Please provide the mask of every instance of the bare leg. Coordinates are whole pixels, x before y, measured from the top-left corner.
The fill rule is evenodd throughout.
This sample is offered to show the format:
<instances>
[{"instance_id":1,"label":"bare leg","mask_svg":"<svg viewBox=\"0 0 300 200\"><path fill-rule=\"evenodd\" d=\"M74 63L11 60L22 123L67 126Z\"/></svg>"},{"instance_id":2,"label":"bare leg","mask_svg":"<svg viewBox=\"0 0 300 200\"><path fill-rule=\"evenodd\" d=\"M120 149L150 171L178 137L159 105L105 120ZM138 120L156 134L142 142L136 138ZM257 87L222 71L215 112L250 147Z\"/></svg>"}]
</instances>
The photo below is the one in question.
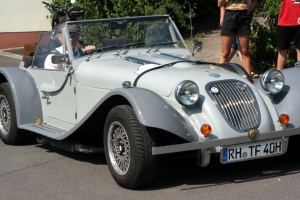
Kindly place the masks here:
<instances>
[{"instance_id":1,"label":"bare leg","mask_svg":"<svg viewBox=\"0 0 300 200\"><path fill-rule=\"evenodd\" d=\"M239 59L240 57L240 61L242 64L242 56L240 51L238 51Z\"/></svg>"},{"instance_id":2,"label":"bare leg","mask_svg":"<svg viewBox=\"0 0 300 200\"><path fill-rule=\"evenodd\" d=\"M231 49L230 53L228 57L228 62L230 62L232 58L233 58L237 51L236 49L232 48Z\"/></svg>"},{"instance_id":3,"label":"bare leg","mask_svg":"<svg viewBox=\"0 0 300 200\"><path fill-rule=\"evenodd\" d=\"M222 48L221 46L222 50L220 58L220 63L228 63L229 61L228 59L230 54L231 46L233 42L234 38L234 35L222 35L221 38Z\"/></svg>"},{"instance_id":4,"label":"bare leg","mask_svg":"<svg viewBox=\"0 0 300 200\"><path fill-rule=\"evenodd\" d=\"M279 50L278 53L277 68L277 70L281 70L285 67L287 56L287 51L289 50L285 49L283 50ZM297 59L298 57L298 50L297 52Z\"/></svg>"},{"instance_id":5,"label":"bare leg","mask_svg":"<svg viewBox=\"0 0 300 200\"><path fill-rule=\"evenodd\" d=\"M296 49L297 57L297 61L300 61L300 49Z\"/></svg>"},{"instance_id":6,"label":"bare leg","mask_svg":"<svg viewBox=\"0 0 300 200\"><path fill-rule=\"evenodd\" d=\"M250 76L251 74L251 62L249 50L249 45L250 35L238 35L238 39L240 44L241 52L240 50L242 57L241 55L242 60L242 64L243 68L247 71Z\"/></svg>"}]
</instances>

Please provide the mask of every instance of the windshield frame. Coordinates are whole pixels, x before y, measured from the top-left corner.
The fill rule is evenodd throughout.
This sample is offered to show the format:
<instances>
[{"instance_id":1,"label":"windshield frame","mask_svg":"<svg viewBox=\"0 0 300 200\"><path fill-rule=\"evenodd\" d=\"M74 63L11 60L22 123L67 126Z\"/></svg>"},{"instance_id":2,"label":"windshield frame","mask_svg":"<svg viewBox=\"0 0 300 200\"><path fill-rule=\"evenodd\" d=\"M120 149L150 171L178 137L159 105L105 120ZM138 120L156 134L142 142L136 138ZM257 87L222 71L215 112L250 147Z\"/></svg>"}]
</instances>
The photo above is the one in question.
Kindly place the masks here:
<instances>
[{"instance_id":1,"label":"windshield frame","mask_svg":"<svg viewBox=\"0 0 300 200\"><path fill-rule=\"evenodd\" d=\"M177 38L177 46L180 42L182 46L178 48L183 48L189 51L189 49L186 44L176 25L169 15L153 15L151 16L136 16L132 17L112 18L102 19L84 20L70 21L66 23L66 25L63 30L65 34L65 38L66 40L64 44L65 44L70 47L71 47L71 43L69 41L70 36L69 33L68 29L66 28L67 26L72 24L76 24L80 25L97 23L106 22L104 23L120 21L137 22L142 21L140 22L147 21L154 21L162 19L166 19L168 22L169 26L172 26L172 31L169 31L172 36L172 38ZM69 55L70 60L74 60L74 56L73 55Z\"/></svg>"}]
</instances>

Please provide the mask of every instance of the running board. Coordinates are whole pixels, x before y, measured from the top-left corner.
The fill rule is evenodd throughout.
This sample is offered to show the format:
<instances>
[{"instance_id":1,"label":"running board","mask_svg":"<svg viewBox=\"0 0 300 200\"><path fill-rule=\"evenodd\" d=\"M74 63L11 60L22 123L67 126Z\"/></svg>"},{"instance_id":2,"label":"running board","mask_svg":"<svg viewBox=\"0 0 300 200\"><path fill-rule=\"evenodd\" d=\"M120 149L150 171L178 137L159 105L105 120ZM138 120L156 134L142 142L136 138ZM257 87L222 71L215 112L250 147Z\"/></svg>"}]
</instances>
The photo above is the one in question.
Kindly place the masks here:
<instances>
[{"instance_id":1,"label":"running board","mask_svg":"<svg viewBox=\"0 0 300 200\"><path fill-rule=\"evenodd\" d=\"M62 135L68 131L64 130L63 130L53 126L46 124L38 124L40 125L32 124L25 124L27 125L23 125L19 128L34 132L35 133L46 136L52 138L56 138Z\"/></svg>"}]
</instances>

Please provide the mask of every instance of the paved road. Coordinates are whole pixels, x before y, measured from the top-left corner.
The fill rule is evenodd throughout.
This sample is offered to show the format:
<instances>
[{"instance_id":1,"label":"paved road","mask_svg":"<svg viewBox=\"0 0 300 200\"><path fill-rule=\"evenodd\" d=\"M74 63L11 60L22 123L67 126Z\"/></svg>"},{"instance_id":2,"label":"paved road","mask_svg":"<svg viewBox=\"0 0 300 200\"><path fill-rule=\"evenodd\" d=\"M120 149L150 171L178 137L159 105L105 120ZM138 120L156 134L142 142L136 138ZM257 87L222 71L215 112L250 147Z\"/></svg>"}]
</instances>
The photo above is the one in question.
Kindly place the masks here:
<instances>
[{"instance_id":1,"label":"paved road","mask_svg":"<svg viewBox=\"0 0 300 200\"><path fill-rule=\"evenodd\" d=\"M141 190L134 191L121 188L116 184L110 175L103 154L95 155L74 154L57 149L47 144L31 144L23 146L8 146L0 142L0 199L96 199L213 199L298 199L300 192L300 163L290 161L282 157L278 157L266 159L226 165L221 165L218 159L213 159L212 163L206 168L202 168L197 165L194 159L185 159L178 161L172 161L168 163L160 163L158 173L152 185Z\"/></svg>"},{"instance_id":2,"label":"paved road","mask_svg":"<svg viewBox=\"0 0 300 200\"><path fill-rule=\"evenodd\" d=\"M9 57L8 56L0 55L0 67L7 66L13 66L18 67L21 60L17 58Z\"/></svg>"}]
</instances>

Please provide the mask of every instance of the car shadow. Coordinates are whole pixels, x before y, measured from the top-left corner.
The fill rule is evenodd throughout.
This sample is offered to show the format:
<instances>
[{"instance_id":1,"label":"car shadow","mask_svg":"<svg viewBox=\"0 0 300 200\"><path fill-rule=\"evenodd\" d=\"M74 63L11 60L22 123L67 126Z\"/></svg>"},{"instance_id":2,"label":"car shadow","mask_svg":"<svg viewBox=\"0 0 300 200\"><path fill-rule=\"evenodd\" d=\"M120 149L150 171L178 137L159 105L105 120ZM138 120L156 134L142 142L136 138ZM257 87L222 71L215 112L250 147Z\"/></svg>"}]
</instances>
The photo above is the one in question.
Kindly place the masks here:
<instances>
[{"instance_id":1,"label":"car shadow","mask_svg":"<svg viewBox=\"0 0 300 200\"><path fill-rule=\"evenodd\" d=\"M216 186L235 183L235 184L277 177L299 173L300 171L300 167L299 162L290 160L286 155L256 160L227 164L221 164L219 157L212 157L210 164L206 167L202 167L197 164L196 157L192 157L176 159L165 161L159 161L155 178L149 185L137 190L142 191L146 191L157 190L185 185L184 189L180 190L189 190ZM44 149L49 153L56 153L69 158L82 162L86 162L98 165L106 165L105 154L92 154L88 155L81 153L74 153L54 147L49 144L36 144L35 147Z\"/></svg>"},{"instance_id":2,"label":"car shadow","mask_svg":"<svg viewBox=\"0 0 300 200\"><path fill-rule=\"evenodd\" d=\"M106 165L106 161L104 153L102 154L92 154L76 153L70 152L66 150L60 149L51 145L52 144L45 143L43 144L35 144L35 147L40 148L46 150L47 153L56 153L62 156L82 162L86 162L98 165Z\"/></svg>"},{"instance_id":3,"label":"car shadow","mask_svg":"<svg viewBox=\"0 0 300 200\"><path fill-rule=\"evenodd\" d=\"M196 158L188 158L160 164L157 174L153 182L147 187L141 190L154 190L185 185L184 190L188 190L208 187L212 187L227 184L248 182L252 181L277 177L298 173L300 172L300 167L299 162L289 160L284 154L283 156L248 161L237 163L225 164L221 164L219 158L212 158L211 162L208 166L203 168L197 165Z\"/></svg>"}]
</instances>

